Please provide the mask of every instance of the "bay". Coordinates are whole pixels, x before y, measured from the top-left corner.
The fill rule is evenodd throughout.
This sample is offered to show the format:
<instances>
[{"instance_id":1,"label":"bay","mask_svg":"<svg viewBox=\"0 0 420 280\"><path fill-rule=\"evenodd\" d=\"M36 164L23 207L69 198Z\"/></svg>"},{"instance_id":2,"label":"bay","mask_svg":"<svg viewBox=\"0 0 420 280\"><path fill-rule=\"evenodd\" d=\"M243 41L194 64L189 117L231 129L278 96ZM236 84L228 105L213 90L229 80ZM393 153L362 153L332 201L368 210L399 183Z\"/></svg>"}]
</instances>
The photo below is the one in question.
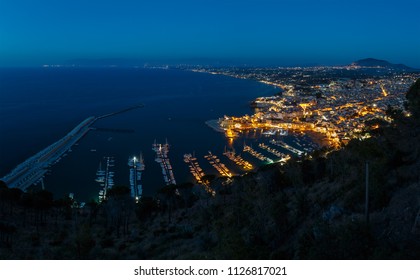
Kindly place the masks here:
<instances>
[{"instance_id":1,"label":"bay","mask_svg":"<svg viewBox=\"0 0 420 280\"><path fill-rule=\"evenodd\" d=\"M97 198L99 186L94 180L99 163L105 156L113 156L115 160L115 185L129 185L127 160L129 156L138 155L141 151L145 160L146 168L142 176L144 195L152 195L164 185L160 165L154 161L155 155L151 148L154 141L162 143L167 140L171 146L169 155L178 184L193 180L183 159L183 154L194 152L206 173L216 173L203 157L209 149L221 158L224 148L229 144L223 135L206 126L205 121L229 115L253 114L248 102L259 96L270 96L277 92L276 88L253 81L242 80L224 76L175 70L132 68L33 68L31 69L0 69L0 176L7 174L12 168L30 156L62 137L85 118L110 113L141 103L144 107L98 121L94 126L105 129L89 132L70 153L51 169L51 174L45 178L45 188L53 192L56 198L72 192L77 199L84 201ZM230 164L227 159L222 159L234 172L241 172ZM126 133L111 130L127 130Z\"/></svg>"}]
</instances>

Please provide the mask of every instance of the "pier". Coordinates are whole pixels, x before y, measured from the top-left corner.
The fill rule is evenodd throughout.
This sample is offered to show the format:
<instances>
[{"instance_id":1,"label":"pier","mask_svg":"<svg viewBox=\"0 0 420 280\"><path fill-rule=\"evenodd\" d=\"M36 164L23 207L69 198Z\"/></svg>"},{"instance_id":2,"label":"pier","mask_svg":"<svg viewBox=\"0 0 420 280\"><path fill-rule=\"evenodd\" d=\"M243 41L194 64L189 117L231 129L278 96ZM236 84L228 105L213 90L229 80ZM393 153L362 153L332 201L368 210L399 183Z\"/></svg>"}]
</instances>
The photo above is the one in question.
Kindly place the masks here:
<instances>
[{"instance_id":1,"label":"pier","mask_svg":"<svg viewBox=\"0 0 420 280\"><path fill-rule=\"evenodd\" d=\"M279 158L281 158L285 156L286 155L282 153L275 149L270 147L263 143L259 143L258 147L259 146L262 150L263 149Z\"/></svg>"},{"instance_id":2,"label":"pier","mask_svg":"<svg viewBox=\"0 0 420 280\"><path fill-rule=\"evenodd\" d=\"M85 119L62 138L47 147L18 165L11 172L0 179L6 183L11 188L18 188L24 191L26 191L30 186L35 185L42 181L45 175L50 168L61 160L61 158L71 151L71 147L79 141L92 129L92 125L98 120L116 115L135 109L144 107L140 104L122 110L97 117L92 116Z\"/></svg>"},{"instance_id":3,"label":"pier","mask_svg":"<svg viewBox=\"0 0 420 280\"><path fill-rule=\"evenodd\" d=\"M142 195L142 190L143 192L142 186L140 183L142 173L145 169L145 164L141 153L139 158L135 157L130 157L128 161L128 165L130 169L130 176L129 178L130 180L131 196L138 202Z\"/></svg>"},{"instance_id":4,"label":"pier","mask_svg":"<svg viewBox=\"0 0 420 280\"><path fill-rule=\"evenodd\" d=\"M168 143L164 144L158 144L155 142L152 147L153 151L155 151L157 156L156 157L155 161L159 163L162 169L162 172L164 179L166 185L170 185L172 184L176 185L176 183L173 172L168 156L169 149L169 145Z\"/></svg>"},{"instance_id":5,"label":"pier","mask_svg":"<svg viewBox=\"0 0 420 280\"><path fill-rule=\"evenodd\" d=\"M144 105L143 104L140 104L130 107L114 112L97 117L97 121L98 120L105 118L111 117L115 115L120 114L136 109L144 107Z\"/></svg>"},{"instance_id":6,"label":"pier","mask_svg":"<svg viewBox=\"0 0 420 280\"><path fill-rule=\"evenodd\" d=\"M94 129L92 130L103 132L108 132L125 133L133 133L136 131L132 129L124 129L108 128L100 128L96 127L91 129Z\"/></svg>"},{"instance_id":7,"label":"pier","mask_svg":"<svg viewBox=\"0 0 420 280\"><path fill-rule=\"evenodd\" d=\"M99 182L102 188L99 192L99 202L101 202L106 199L108 190L114 186L114 182L113 179L114 175L114 171L111 171L111 168L115 166L114 163L115 161L113 157L104 157L106 164L105 170L101 170L101 164L100 162L99 168L96 174L97 175L97 179L95 181Z\"/></svg>"},{"instance_id":8,"label":"pier","mask_svg":"<svg viewBox=\"0 0 420 280\"><path fill-rule=\"evenodd\" d=\"M206 180L202 180L205 175L203 171L197 161L197 158L190 154L185 154L184 157L184 162L187 163L191 173L194 177L198 184L202 185L206 191L207 192L213 196L215 197L216 193L210 186L210 182Z\"/></svg>"},{"instance_id":9,"label":"pier","mask_svg":"<svg viewBox=\"0 0 420 280\"><path fill-rule=\"evenodd\" d=\"M97 119L94 117L89 117L83 121L72 130L65 136L20 164L7 175L1 179L11 188L18 188L24 191L30 186L38 183L45 175L50 167L61 160L64 155L72 149L70 148L89 132L91 126Z\"/></svg>"},{"instance_id":10,"label":"pier","mask_svg":"<svg viewBox=\"0 0 420 280\"><path fill-rule=\"evenodd\" d=\"M203 156L210 162L210 163L219 173L220 175L225 176L230 178L233 176L229 169L222 163L220 161L216 155L213 155L209 150L208 155Z\"/></svg>"},{"instance_id":11,"label":"pier","mask_svg":"<svg viewBox=\"0 0 420 280\"><path fill-rule=\"evenodd\" d=\"M291 156L286 154L282 153L275 149L270 147L267 145L263 143L261 143L260 142L259 147L276 156L279 158L276 162L279 162L283 164L290 160Z\"/></svg>"},{"instance_id":12,"label":"pier","mask_svg":"<svg viewBox=\"0 0 420 280\"><path fill-rule=\"evenodd\" d=\"M196 179L197 183L203 186L205 186L204 187L206 191L214 196L215 195L215 191L210 187L210 182L206 180L202 180L205 175L205 174L202 169L199 165L196 158L193 155L189 154L184 154L184 161L188 164L190 171L190 172L194 177Z\"/></svg>"},{"instance_id":13,"label":"pier","mask_svg":"<svg viewBox=\"0 0 420 280\"><path fill-rule=\"evenodd\" d=\"M225 151L223 154L237 165L245 170L247 170L248 171L253 169L253 167L251 163L245 160L239 155L235 154L235 151L229 151L225 150Z\"/></svg>"},{"instance_id":14,"label":"pier","mask_svg":"<svg viewBox=\"0 0 420 280\"><path fill-rule=\"evenodd\" d=\"M193 154L184 154L184 162L188 164L190 172L194 177L198 184L203 184L202 177L206 176L205 175L202 169L199 165L196 158L191 155Z\"/></svg>"}]
</instances>

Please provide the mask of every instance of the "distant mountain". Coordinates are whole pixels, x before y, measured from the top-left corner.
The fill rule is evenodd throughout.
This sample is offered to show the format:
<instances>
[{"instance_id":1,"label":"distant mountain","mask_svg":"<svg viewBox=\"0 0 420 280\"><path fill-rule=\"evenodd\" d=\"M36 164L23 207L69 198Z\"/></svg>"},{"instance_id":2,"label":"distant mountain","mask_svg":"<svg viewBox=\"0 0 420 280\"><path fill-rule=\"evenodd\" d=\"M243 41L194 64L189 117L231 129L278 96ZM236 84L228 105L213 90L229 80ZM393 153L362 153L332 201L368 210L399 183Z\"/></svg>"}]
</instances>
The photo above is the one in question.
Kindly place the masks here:
<instances>
[{"instance_id":1,"label":"distant mountain","mask_svg":"<svg viewBox=\"0 0 420 280\"><path fill-rule=\"evenodd\" d=\"M394 64L389 62L385 60L381 60L372 58L368 58L364 59L358 60L351 64L352 66L369 67L380 67L389 68L397 70L414 70L414 69L403 64Z\"/></svg>"}]
</instances>

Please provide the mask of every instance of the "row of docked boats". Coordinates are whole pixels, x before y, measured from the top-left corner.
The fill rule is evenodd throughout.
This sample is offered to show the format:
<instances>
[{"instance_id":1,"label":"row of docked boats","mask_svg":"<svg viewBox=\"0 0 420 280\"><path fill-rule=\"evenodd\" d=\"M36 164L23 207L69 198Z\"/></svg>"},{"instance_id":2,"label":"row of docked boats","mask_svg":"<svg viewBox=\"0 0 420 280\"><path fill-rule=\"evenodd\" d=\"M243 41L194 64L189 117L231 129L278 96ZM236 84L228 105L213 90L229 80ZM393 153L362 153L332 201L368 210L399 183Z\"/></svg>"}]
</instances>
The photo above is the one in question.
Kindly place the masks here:
<instances>
[{"instance_id":1,"label":"row of docked boats","mask_svg":"<svg viewBox=\"0 0 420 280\"><path fill-rule=\"evenodd\" d=\"M249 146L244 143L244 147L243 150L244 152L248 152L250 154L254 157L261 161L269 163L273 163L274 161L270 158L267 157L256 151L250 146Z\"/></svg>"},{"instance_id":2,"label":"row of docked boats","mask_svg":"<svg viewBox=\"0 0 420 280\"><path fill-rule=\"evenodd\" d=\"M221 176L231 177L233 176L230 170L221 162L219 158L210 151L208 151L208 154L204 156L214 168L218 171Z\"/></svg>"},{"instance_id":3,"label":"row of docked boats","mask_svg":"<svg viewBox=\"0 0 420 280\"><path fill-rule=\"evenodd\" d=\"M165 144L160 144L155 141L152 147L152 150L156 152L156 156L155 161L159 163L161 167L162 171L162 174L166 185L172 185L170 184L176 185L176 182L170 161L168 157L169 147L167 140Z\"/></svg>"},{"instance_id":4,"label":"row of docked boats","mask_svg":"<svg viewBox=\"0 0 420 280\"><path fill-rule=\"evenodd\" d=\"M99 183L101 188L99 192L99 202L101 202L106 199L107 194L108 190L112 188L114 185L114 178L115 172L112 170L115 165L115 161L113 157L104 157L105 163L105 169L102 169L102 160L99 164L99 167L96 173L96 177L95 181Z\"/></svg>"},{"instance_id":5,"label":"row of docked boats","mask_svg":"<svg viewBox=\"0 0 420 280\"><path fill-rule=\"evenodd\" d=\"M128 161L131 196L137 201L143 196L143 188L141 183L142 177L142 173L145 169L144 159L141 153L138 157L136 156L129 157ZM114 173L113 168L115 164L114 157L104 157L105 167L103 170L102 166L103 161L99 162L99 167L96 173L96 177L95 181L99 183L101 187L99 194L99 201L105 200L107 195L108 190L114 186ZM152 144L152 149L156 154L155 161L160 164L164 181L166 185L176 185L174 174L168 155L170 146L166 140L165 144L156 143L156 141ZM191 154L184 154L184 162L188 164L190 173L192 174L198 184L202 185L209 188L209 181L202 179L206 176L198 162L196 157ZM220 160L220 159L210 151L204 157L218 172L222 176L230 178L234 175ZM254 168L252 164L244 159L233 150L225 150L223 154L229 159L244 170L249 171ZM271 147L263 143L259 143L259 148L263 149L280 159L275 162L285 162L290 159L290 155L286 155ZM243 151L262 161L270 163L274 161L263 155L244 143L244 147ZM300 155L304 152L283 142L272 140L270 144L276 145Z\"/></svg>"},{"instance_id":6,"label":"row of docked boats","mask_svg":"<svg viewBox=\"0 0 420 280\"><path fill-rule=\"evenodd\" d=\"M145 166L143 157L141 153L139 157L134 156L129 158L128 163L129 169L130 171L129 176L130 184L131 196L138 202L142 195L143 191L142 186L140 182L141 181L142 173L145 169Z\"/></svg>"}]
</instances>

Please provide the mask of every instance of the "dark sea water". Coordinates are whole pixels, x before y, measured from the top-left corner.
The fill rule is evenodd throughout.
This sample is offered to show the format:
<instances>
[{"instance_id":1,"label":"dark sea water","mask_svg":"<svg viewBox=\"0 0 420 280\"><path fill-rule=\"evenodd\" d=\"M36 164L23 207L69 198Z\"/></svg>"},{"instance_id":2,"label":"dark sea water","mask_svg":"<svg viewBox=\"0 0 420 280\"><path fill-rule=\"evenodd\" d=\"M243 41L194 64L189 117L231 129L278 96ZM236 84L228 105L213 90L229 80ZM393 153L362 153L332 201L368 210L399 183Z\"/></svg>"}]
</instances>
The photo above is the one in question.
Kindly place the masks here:
<instances>
[{"instance_id":1,"label":"dark sea water","mask_svg":"<svg viewBox=\"0 0 420 280\"><path fill-rule=\"evenodd\" d=\"M97 198L100 187L94 180L99 163L105 156L113 156L115 160L115 176L114 180L116 185L129 185L129 170L127 164L128 157L142 152L145 160L146 169L143 173L143 190L146 195L154 194L164 183L159 164L154 161L155 155L151 148L154 141L163 142L167 139L171 146L169 154L177 183L193 181L187 166L183 161L183 155L194 151L201 165L206 173L216 173L203 157L210 150L235 172L240 172L222 155L224 147L229 144L223 135L208 127L204 122L210 119L216 119L225 115L235 115L252 114L249 103L255 97L272 95L278 91L274 88L254 81L241 80L223 76L174 70L148 69L122 69L118 68L104 69L41 68L37 69L0 69L0 177L4 176L19 163L62 137L88 116L97 116L116 111L141 103L144 107L98 121L93 127L112 129L127 129L135 132L128 133L107 131L90 131L70 153L51 169L51 174L45 178L45 188L53 192L57 199L67 193L74 192L76 198L83 201ZM244 143L235 143L239 147Z\"/></svg>"}]
</instances>

